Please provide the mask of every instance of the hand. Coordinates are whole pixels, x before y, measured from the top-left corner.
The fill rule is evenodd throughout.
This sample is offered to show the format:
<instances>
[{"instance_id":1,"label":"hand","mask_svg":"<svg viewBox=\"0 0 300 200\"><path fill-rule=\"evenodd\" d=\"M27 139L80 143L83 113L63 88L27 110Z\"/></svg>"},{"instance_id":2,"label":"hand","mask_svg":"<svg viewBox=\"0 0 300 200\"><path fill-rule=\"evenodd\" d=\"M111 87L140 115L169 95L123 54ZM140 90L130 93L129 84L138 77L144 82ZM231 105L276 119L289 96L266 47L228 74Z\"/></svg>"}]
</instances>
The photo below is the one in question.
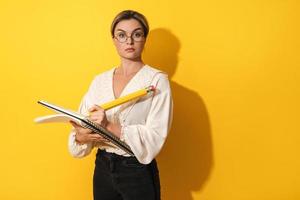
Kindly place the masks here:
<instances>
[{"instance_id":1,"label":"hand","mask_svg":"<svg viewBox=\"0 0 300 200\"><path fill-rule=\"evenodd\" d=\"M105 110L102 108L96 105L92 106L89 110L90 114L91 112L89 119L94 122L100 125L105 128L106 128L107 124L108 126L108 121L106 117Z\"/></svg>"},{"instance_id":2,"label":"hand","mask_svg":"<svg viewBox=\"0 0 300 200\"><path fill-rule=\"evenodd\" d=\"M76 136L75 134L75 139L79 144L83 144L91 142L107 142L107 140L101 136L97 134L93 134L91 129L85 128L84 128L77 124L76 122L70 121L71 125L75 128Z\"/></svg>"},{"instance_id":3,"label":"hand","mask_svg":"<svg viewBox=\"0 0 300 200\"><path fill-rule=\"evenodd\" d=\"M108 121L106 117L105 110L102 108L96 105L93 105L89 110L90 114L91 113L89 118L90 120L95 122L105 128L113 134L119 138L120 138L121 132L121 125L118 123L112 123Z\"/></svg>"}]
</instances>

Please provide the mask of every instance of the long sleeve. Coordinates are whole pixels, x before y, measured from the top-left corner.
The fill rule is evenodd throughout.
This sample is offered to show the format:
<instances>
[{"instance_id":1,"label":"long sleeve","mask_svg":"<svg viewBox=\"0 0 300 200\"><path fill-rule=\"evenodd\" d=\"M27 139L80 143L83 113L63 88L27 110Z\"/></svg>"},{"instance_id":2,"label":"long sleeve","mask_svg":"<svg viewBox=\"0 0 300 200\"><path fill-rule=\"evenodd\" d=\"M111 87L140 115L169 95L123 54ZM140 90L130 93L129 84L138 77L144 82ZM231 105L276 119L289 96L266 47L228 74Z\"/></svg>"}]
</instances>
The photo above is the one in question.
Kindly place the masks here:
<instances>
[{"instance_id":1,"label":"long sleeve","mask_svg":"<svg viewBox=\"0 0 300 200\"><path fill-rule=\"evenodd\" d=\"M129 124L131 125L122 124L121 131L121 140L123 140L130 146L136 157L141 163L146 164L150 163L160 151L165 141L169 131L171 124L173 116L173 103L171 91L169 81L167 75L160 73L158 80L155 86L157 91L152 100L150 110L146 120L146 124Z\"/></svg>"},{"instance_id":2,"label":"long sleeve","mask_svg":"<svg viewBox=\"0 0 300 200\"><path fill-rule=\"evenodd\" d=\"M72 156L77 158L81 158L86 156L89 155L92 150L94 146L94 143L92 142L84 144L78 144L75 140L75 130L73 127L69 135L68 146L69 151ZM88 102L91 97L92 93L94 90L96 86L95 79L94 79L87 93L86 93L81 101L78 111L80 113L84 115L87 115L88 113Z\"/></svg>"}]
</instances>

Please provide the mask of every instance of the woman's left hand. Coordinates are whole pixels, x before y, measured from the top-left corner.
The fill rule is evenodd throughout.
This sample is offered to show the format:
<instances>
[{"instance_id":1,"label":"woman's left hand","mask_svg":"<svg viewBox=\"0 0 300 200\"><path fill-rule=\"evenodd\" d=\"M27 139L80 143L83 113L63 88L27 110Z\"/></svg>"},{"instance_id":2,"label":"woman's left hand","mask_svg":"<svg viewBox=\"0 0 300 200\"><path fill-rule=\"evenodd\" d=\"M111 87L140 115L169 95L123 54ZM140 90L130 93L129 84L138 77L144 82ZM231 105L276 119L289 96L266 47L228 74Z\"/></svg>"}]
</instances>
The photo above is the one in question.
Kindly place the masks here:
<instances>
[{"instance_id":1,"label":"woman's left hand","mask_svg":"<svg viewBox=\"0 0 300 200\"><path fill-rule=\"evenodd\" d=\"M90 113L89 119L94 122L100 125L105 128L106 128L107 124L108 126L108 121L106 117L105 110L99 106L95 105L93 106L88 110Z\"/></svg>"}]
</instances>

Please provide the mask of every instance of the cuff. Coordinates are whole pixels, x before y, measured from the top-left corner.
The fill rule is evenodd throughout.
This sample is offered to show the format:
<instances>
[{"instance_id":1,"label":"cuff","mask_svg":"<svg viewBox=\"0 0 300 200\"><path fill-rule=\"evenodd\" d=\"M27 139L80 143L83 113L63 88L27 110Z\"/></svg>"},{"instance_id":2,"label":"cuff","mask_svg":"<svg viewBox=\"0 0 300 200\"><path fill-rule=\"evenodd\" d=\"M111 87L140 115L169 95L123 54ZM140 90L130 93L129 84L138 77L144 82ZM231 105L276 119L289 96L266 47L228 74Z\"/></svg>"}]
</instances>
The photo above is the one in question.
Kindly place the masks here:
<instances>
[{"instance_id":1,"label":"cuff","mask_svg":"<svg viewBox=\"0 0 300 200\"><path fill-rule=\"evenodd\" d=\"M70 139L71 145L74 146L80 150L85 149L87 148L87 144L86 143L82 144L81 144L76 141L75 134L77 133L72 133Z\"/></svg>"},{"instance_id":2,"label":"cuff","mask_svg":"<svg viewBox=\"0 0 300 200\"><path fill-rule=\"evenodd\" d=\"M125 142L125 136L127 127L128 126L122 123L121 125L121 129L120 140L124 142Z\"/></svg>"}]
</instances>

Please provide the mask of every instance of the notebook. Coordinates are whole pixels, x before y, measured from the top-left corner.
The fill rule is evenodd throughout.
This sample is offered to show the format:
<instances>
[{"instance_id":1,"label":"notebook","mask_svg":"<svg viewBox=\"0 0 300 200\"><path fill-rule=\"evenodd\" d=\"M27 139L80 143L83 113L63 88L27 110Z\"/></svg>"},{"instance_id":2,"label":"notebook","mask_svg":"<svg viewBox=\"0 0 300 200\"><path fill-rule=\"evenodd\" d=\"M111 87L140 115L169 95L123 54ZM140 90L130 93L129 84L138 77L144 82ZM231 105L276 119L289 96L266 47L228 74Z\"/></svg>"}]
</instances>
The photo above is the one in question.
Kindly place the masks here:
<instances>
[{"instance_id":1,"label":"notebook","mask_svg":"<svg viewBox=\"0 0 300 200\"><path fill-rule=\"evenodd\" d=\"M123 150L129 154L129 155L134 156L133 152L130 148L126 143L122 141L112 133L101 126L88 119L87 117L81 114L76 112L56 105L45 101L38 101L38 103L58 113L58 114L51 115L35 118L35 122L39 124L39 123L60 122L68 122L71 120L79 124L83 127L91 129L94 133L101 135L101 136L109 141L117 147Z\"/></svg>"}]
</instances>

